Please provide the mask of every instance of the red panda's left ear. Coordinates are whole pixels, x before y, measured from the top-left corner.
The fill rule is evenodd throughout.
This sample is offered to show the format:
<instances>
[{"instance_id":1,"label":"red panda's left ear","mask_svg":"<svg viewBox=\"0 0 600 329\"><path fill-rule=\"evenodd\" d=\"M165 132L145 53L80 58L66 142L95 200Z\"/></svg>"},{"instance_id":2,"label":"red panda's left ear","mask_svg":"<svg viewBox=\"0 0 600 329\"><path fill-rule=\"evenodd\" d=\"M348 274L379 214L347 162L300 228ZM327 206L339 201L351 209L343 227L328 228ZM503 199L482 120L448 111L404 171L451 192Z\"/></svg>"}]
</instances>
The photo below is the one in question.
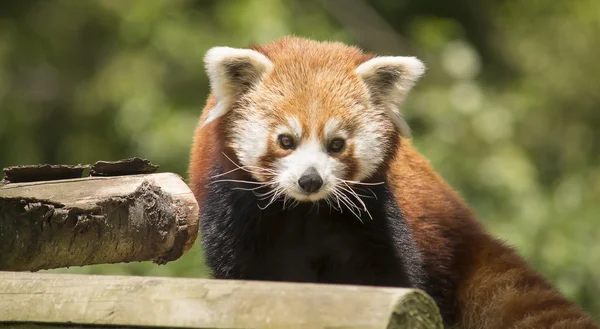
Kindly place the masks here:
<instances>
[{"instance_id":1,"label":"red panda's left ear","mask_svg":"<svg viewBox=\"0 0 600 329\"><path fill-rule=\"evenodd\" d=\"M226 47L214 47L208 50L204 58L205 68L209 78L212 91L217 100L217 105L211 109L209 114L203 124L206 124L228 112L236 101L265 75L273 69L273 63L265 56L257 51L249 49L242 49Z\"/></svg>"},{"instance_id":2,"label":"red panda's left ear","mask_svg":"<svg viewBox=\"0 0 600 329\"><path fill-rule=\"evenodd\" d=\"M425 71L425 67L424 63L415 57L389 56L380 56L366 61L359 65L355 71L367 85L371 96L376 103L385 106L392 120L402 135L407 136L410 134L409 128L400 111L400 105L415 84Z\"/></svg>"}]
</instances>

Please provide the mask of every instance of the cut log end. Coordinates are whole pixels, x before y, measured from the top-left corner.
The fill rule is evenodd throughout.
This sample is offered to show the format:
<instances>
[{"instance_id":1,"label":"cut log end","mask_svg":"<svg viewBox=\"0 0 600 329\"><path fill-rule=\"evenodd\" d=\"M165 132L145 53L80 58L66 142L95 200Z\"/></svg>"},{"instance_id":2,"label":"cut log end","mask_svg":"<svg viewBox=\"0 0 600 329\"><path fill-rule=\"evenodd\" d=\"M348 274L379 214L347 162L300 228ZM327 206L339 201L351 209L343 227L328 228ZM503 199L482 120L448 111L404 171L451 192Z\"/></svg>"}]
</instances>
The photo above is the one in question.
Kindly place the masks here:
<instances>
[{"instance_id":1,"label":"cut log end","mask_svg":"<svg viewBox=\"0 0 600 329\"><path fill-rule=\"evenodd\" d=\"M436 304L427 294L419 290L412 290L405 295L403 299L399 300L396 304L391 315L387 329L400 329L407 328L416 329L443 328L443 323Z\"/></svg>"},{"instance_id":2,"label":"cut log end","mask_svg":"<svg viewBox=\"0 0 600 329\"><path fill-rule=\"evenodd\" d=\"M0 270L34 271L42 269L109 263L148 261L163 264L176 259L192 247L197 236L198 224L198 207L192 192L180 176L170 173L109 177L93 177L53 181L8 184L0 187L0 256Z\"/></svg>"}]
</instances>

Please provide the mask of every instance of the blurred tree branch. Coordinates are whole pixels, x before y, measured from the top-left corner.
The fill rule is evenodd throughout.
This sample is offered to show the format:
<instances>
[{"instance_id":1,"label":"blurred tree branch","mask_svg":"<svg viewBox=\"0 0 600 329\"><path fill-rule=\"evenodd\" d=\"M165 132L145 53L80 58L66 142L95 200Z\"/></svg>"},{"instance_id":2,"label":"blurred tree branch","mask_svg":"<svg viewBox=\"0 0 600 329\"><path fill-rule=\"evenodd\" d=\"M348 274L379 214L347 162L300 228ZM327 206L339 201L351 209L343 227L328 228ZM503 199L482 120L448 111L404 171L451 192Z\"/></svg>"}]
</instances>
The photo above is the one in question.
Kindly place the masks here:
<instances>
[{"instance_id":1,"label":"blurred tree branch","mask_svg":"<svg viewBox=\"0 0 600 329\"><path fill-rule=\"evenodd\" d=\"M365 1L361 0L348 1L342 0L319 0L325 9L348 30L359 44L365 47L369 51L381 54L393 54L412 53L415 51L408 40L401 35L391 26L370 6Z\"/></svg>"}]
</instances>

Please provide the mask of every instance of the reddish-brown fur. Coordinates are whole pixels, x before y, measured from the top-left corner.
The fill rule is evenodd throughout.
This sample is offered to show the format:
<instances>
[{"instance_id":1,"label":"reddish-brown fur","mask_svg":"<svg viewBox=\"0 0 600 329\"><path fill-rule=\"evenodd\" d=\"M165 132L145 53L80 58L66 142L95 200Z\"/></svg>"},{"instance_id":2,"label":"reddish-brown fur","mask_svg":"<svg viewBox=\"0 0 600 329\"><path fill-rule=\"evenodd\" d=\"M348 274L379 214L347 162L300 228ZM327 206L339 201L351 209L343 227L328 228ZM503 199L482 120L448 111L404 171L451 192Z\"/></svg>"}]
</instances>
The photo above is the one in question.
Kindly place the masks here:
<instances>
[{"instance_id":1,"label":"reddish-brown fur","mask_svg":"<svg viewBox=\"0 0 600 329\"><path fill-rule=\"evenodd\" d=\"M452 313L446 316L447 326L458 325L463 329L487 328L491 329L510 328L599 328L591 318L549 284L547 280L537 273L511 248L489 235L460 196L433 170L428 161L419 154L407 139L401 139L397 145L395 158L384 165L387 171L387 177L423 255L427 272L439 286L440 308ZM275 76L295 72L295 57L285 55L301 51L305 53L304 61L314 61L315 66L331 61L349 70L374 56L361 53L358 49L337 43L320 43L296 38L283 38L266 45L253 47L274 61L277 72ZM210 167L217 158L222 163L228 163L220 153L224 151L233 158L233 154L225 147L221 128L223 120L228 120L226 115L197 130L192 147L189 172L192 188L198 200L202 200L205 192L204 187ZM216 99L210 95L200 120L199 127L214 104ZM331 104L333 110L342 110L339 104Z\"/></svg>"}]
</instances>

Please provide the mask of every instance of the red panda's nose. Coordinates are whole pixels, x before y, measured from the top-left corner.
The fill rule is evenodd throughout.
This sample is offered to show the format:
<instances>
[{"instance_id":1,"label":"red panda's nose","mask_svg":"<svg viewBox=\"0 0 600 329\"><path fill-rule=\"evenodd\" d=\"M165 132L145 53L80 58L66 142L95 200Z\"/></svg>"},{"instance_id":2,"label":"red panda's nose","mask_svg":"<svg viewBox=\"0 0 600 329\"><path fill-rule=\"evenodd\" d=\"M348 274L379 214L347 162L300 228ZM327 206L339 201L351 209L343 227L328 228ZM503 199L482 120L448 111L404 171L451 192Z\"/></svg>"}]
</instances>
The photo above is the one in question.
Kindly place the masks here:
<instances>
[{"instance_id":1,"label":"red panda's nose","mask_svg":"<svg viewBox=\"0 0 600 329\"><path fill-rule=\"evenodd\" d=\"M322 179L317 171L314 167L310 167L305 171L299 179L298 183L302 190L309 193L313 193L317 191L322 187L323 183Z\"/></svg>"}]
</instances>

